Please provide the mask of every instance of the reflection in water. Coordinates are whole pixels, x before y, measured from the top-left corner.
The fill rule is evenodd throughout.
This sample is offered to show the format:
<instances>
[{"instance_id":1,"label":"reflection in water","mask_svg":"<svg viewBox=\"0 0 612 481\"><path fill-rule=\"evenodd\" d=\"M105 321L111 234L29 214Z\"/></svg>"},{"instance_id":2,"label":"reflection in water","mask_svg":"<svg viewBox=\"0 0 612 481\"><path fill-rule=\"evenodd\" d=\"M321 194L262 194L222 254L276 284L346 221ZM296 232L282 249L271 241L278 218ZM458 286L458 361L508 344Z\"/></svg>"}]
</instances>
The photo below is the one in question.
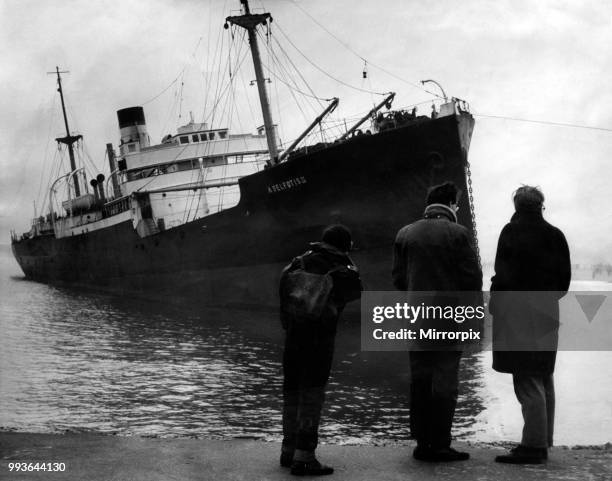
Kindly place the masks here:
<instances>
[{"instance_id":1,"label":"reflection in water","mask_svg":"<svg viewBox=\"0 0 612 481\"><path fill-rule=\"evenodd\" d=\"M109 433L168 436L225 437L245 436L279 440L280 434L282 332L275 315L215 310L198 311L74 290L56 288L23 280L14 262L4 254L0 258L0 426L24 431L47 432L86 430ZM343 326L338 336L336 360L325 408L322 440L337 443L381 443L387 441L406 441L409 437L409 378L407 353L361 353L358 326ZM520 412L512 391L511 377L492 373L490 352L468 354L461 363L461 389L454 432L459 438L477 441L517 440L520 430ZM612 427L611 383L601 381L592 397L601 401L593 429L588 424L593 417L575 393L568 375L557 383L560 415L557 443L564 444L608 442L600 427ZM564 361L566 353L560 353L560 364L567 372L576 373L574 364ZM593 365L608 353L593 353ZM581 424L567 422L578 414ZM602 373L592 369L586 374L592 377Z\"/></svg>"}]
</instances>

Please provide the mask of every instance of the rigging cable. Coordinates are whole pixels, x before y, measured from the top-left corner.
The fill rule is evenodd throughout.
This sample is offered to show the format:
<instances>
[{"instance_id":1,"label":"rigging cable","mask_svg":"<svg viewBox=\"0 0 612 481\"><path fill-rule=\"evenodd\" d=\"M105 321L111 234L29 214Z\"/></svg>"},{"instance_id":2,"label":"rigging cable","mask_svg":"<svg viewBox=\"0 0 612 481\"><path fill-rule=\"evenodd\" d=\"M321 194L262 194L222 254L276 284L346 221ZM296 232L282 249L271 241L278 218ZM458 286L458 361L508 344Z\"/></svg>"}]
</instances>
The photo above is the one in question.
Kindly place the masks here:
<instances>
[{"instance_id":1,"label":"rigging cable","mask_svg":"<svg viewBox=\"0 0 612 481\"><path fill-rule=\"evenodd\" d=\"M228 49L228 70L230 73L229 80L224 97L225 101L221 109L220 120L220 124L224 123L228 126L231 125L236 107L235 98L235 74L240 71L240 67L247 55L242 50L244 42L237 42L238 47L236 51L236 56L234 64L232 66L231 57L231 51L235 48L236 42L232 42ZM247 32L242 32L243 39Z\"/></svg>"},{"instance_id":2,"label":"rigging cable","mask_svg":"<svg viewBox=\"0 0 612 481\"><path fill-rule=\"evenodd\" d=\"M280 77L270 70L270 73L282 83L286 85L298 108L302 114L305 120L309 121L312 119L312 115L307 115L294 93L294 91L299 93L305 97L311 98L317 100L317 106L315 107L312 103L308 103L309 108L313 111L314 115L318 115L321 110L325 107L321 102L322 100L329 102L333 100L332 98L328 99L322 98L316 95L306 80L277 39L273 37L281 53L283 53L289 64L293 69L310 92L310 95L299 88L296 80L289 73L272 47L268 51L272 59L274 64L278 66L280 72L284 71L286 76L292 80L293 86L287 81Z\"/></svg>"},{"instance_id":3,"label":"rigging cable","mask_svg":"<svg viewBox=\"0 0 612 481\"><path fill-rule=\"evenodd\" d=\"M218 32L216 40L214 57L211 61L211 32L213 31L212 26L213 15L207 15L209 21L208 26L208 39L207 43L205 67L202 73L204 92L205 92L201 118L203 124L206 119L206 115L209 98L209 93L211 90L209 87L212 80L212 73L210 70L211 63L216 66L216 58L218 54L220 55L219 43L223 36L224 29L218 29ZM208 10L212 12L212 0L209 0ZM227 0L224 2L223 9L225 10L227 6Z\"/></svg>"},{"instance_id":4,"label":"rigging cable","mask_svg":"<svg viewBox=\"0 0 612 481\"><path fill-rule=\"evenodd\" d=\"M588 126L576 124L549 121L518 118L504 116L483 114L477 113L473 113L474 116L489 118L523 122L557 126L594 130L612 132L612 128L599 127L595 126Z\"/></svg>"},{"instance_id":5,"label":"rigging cable","mask_svg":"<svg viewBox=\"0 0 612 481\"><path fill-rule=\"evenodd\" d=\"M210 120L212 129L219 106L224 99L226 103L221 106L220 121L221 124L226 116L231 122L231 88L233 84L231 50L235 40L233 33L230 33L231 39L228 46L228 56L225 66L217 71L216 85L215 87L217 100L213 106ZM190 192L184 197L188 197L183 214L183 223L189 220L197 194L197 202L194 214L194 220L197 216L203 192L202 188L192 193ZM247 54L240 57L243 49L239 49L235 61L236 67L233 71L237 71ZM195 184L204 184L206 176L206 170L202 174L203 165L198 171L198 176ZM221 91L223 83L221 73L226 70L230 73L230 80ZM198 145L198 150L202 147L204 150L202 157L206 157L209 153L210 143ZM221 58L221 53L223 49L223 41L221 45L217 44L218 47L215 56ZM190 182L193 183L194 179L194 170L192 170ZM203 121L208 119L203 113ZM230 108L226 105L230 103ZM230 113L227 115L228 109Z\"/></svg>"},{"instance_id":6,"label":"rigging cable","mask_svg":"<svg viewBox=\"0 0 612 481\"><path fill-rule=\"evenodd\" d=\"M184 73L186 67L183 67L183 68L179 73L175 79L173 80L163 89L157 94L148 100L139 104L143 106L154 101L162 95L174 85Z\"/></svg>"},{"instance_id":7,"label":"rigging cable","mask_svg":"<svg viewBox=\"0 0 612 481\"><path fill-rule=\"evenodd\" d=\"M220 104L229 89L230 85L229 82L219 93L215 95L216 101L212 108L210 116L211 118L210 123L211 121L211 128L214 121L214 116L216 113L217 108ZM240 68L240 66L246 57L246 53L245 53L236 68ZM225 70L226 68L222 69Z\"/></svg>"},{"instance_id":8,"label":"rigging cable","mask_svg":"<svg viewBox=\"0 0 612 481\"><path fill-rule=\"evenodd\" d=\"M288 78L293 82L294 86L292 85L281 77L277 77L279 81L287 86L292 97L297 107L306 121L310 118L306 113L294 93L295 92L301 93L304 97L308 97L318 99L317 97L306 93L299 89L297 83L289 73L280 60L274 51L269 51L272 61L278 68L280 74ZM296 70L297 70L293 64L290 65ZM281 51L286 54L281 47ZM309 88L307 84L304 79L305 84ZM310 104L309 108L313 108ZM290 58L289 60L291 64Z\"/></svg>"},{"instance_id":9,"label":"rigging cable","mask_svg":"<svg viewBox=\"0 0 612 481\"><path fill-rule=\"evenodd\" d=\"M43 207L40 212L44 211L44 204L46 200L47 194L41 200L41 194L43 186L43 181L45 174L47 170L47 165L51 166L49 173L51 175L55 159L57 155L57 149L54 149L55 153L54 155L54 159L51 164L45 162L40 172L39 188L37 194L36 199ZM45 151L43 159L47 159L49 151L49 146L51 142L52 138L51 132L52 130L56 111L55 107L56 103L56 99L59 95L56 89L56 95L53 95L51 102L51 115L49 123L49 127L47 137L47 143L45 147ZM45 185L50 185L51 180L49 180Z\"/></svg>"},{"instance_id":10,"label":"rigging cable","mask_svg":"<svg viewBox=\"0 0 612 481\"><path fill-rule=\"evenodd\" d=\"M279 125L278 130L279 138L278 140L280 147L284 149L285 145L282 139L286 137L286 132L284 128L284 124L283 117L281 113L280 105L279 82L274 82L275 97L277 100L275 103L277 120ZM275 67L274 62L270 59L269 68L269 73L273 76L275 76Z\"/></svg>"},{"instance_id":11,"label":"rigging cable","mask_svg":"<svg viewBox=\"0 0 612 481\"><path fill-rule=\"evenodd\" d=\"M333 76L320 67L307 57L291 40L285 33L281 27L277 25L278 29L288 41L296 50L307 61L314 67L322 73L333 80L345 86L358 91L384 96L387 93L379 92L374 92L369 90L356 87L341 80Z\"/></svg>"},{"instance_id":12,"label":"rigging cable","mask_svg":"<svg viewBox=\"0 0 612 481\"><path fill-rule=\"evenodd\" d=\"M216 124L214 124L218 106L223 98L226 88L221 89L223 84L221 79L223 78L222 73L228 70L229 58L226 64L216 71L217 75L215 80L214 93L215 104L213 105L212 110L208 118L210 118L210 126L211 128ZM220 34L221 43L218 48L219 60L221 60L221 54L224 48L224 44L225 36ZM228 34L231 36L231 40L228 47L230 49L232 44L235 40L233 33L228 31ZM217 52L215 52L215 60L217 56Z\"/></svg>"},{"instance_id":13,"label":"rigging cable","mask_svg":"<svg viewBox=\"0 0 612 481\"><path fill-rule=\"evenodd\" d=\"M308 95L296 88L294 88L286 81L279 77L275 77L288 87L290 95L291 95L298 109L306 121L309 117L307 115L299 101L294 92L298 92L308 97ZM273 60L278 67L279 71L283 70L282 64L277 60Z\"/></svg>"},{"instance_id":14,"label":"rigging cable","mask_svg":"<svg viewBox=\"0 0 612 481\"><path fill-rule=\"evenodd\" d=\"M301 72L294 63L291 58L283 47L281 43L274 37L276 44L285 57L288 61L290 66L295 70L299 77L311 94L310 97L318 101L318 108L324 108L324 106L320 100L325 100L327 103L333 99L323 99L317 96L304 77ZM293 83L297 86L297 81Z\"/></svg>"},{"instance_id":15,"label":"rigging cable","mask_svg":"<svg viewBox=\"0 0 612 481\"><path fill-rule=\"evenodd\" d=\"M256 118L255 111L252 105L248 95L246 94L248 91L245 78L244 73L242 69L238 69L237 71L242 85L242 89L245 93L244 97L250 113L250 117L253 121L253 125L256 125ZM238 114L237 120L239 132L243 132L242 121L241 123L241 118ZM243 43L242 41L240 44L240 52L242 51ZM235 89L233 93L235 101ZM245 149L246 147L246 139L245 141Z\"/></svg>"},{"instance_id":16,"label":"rigging cable","mask_svg":"<svg viewBox=\"0 0 612 481\"><path fill-rule=\"evenodd\" d=\"M294 0L290 0L294 5L306 15L315 23L338 42L357 57L372 66L392 77L409 85L436 97L443 98L443 97L436 93L428 90L417 84L400 77L375 64L361 55L329 30L310 14Z\"/></svg>"},{"instance_id":17,"label":"rigging cable","mask_svg":"<svg viewBox=\"0 0 612 481\"><path fill-rule=\"evenodd\" d=\"M179 103L179 107L178 120L180 120L182 116L182 107L183 97L184 77L184 73L181 78L180 91Z\"/></svg>"},{"instance_id":18,"label":"rigging cable","mask_svg":"<svg viewBox=\"0 0 612 481\"><path fill-rule=\"evenodd\" d=\"M232 66L232 60L231 56L232 46L235 42L235 38L231 34L231 41L228 47L228 56L226 66L229 76L229 82L220 94L218 101L213 108L213 117L216 113L217 107L222 100L225 99L225 103L221 109L220 119L220 123L223 123L224 116L228 118L228 122L231 122L231 96L233 83ZM195 220L199 211L202 195L206 195L204 189L196 189L193 194L189 193L188 196L189 200L185 207L183 215L183 222L189 221L195 200L197 194L197 201L192 220ZM207 170L204 163L198 168L198 177L196 181L196 185L200 184L205 185ZM208 156L210 144L206 143L198 146L198 150L201 146L204 150L202 157ZM238 69L244 57L240 59L241 49L239 49L235 61ZM221 75L217 76L217 85L219 87ZM192 171L191 181L193 184L193 177L194 171ZM229 86L230 94L225 95ZM220 72L225 70L225 68L218 71ZM230 107L228 108L227 104L230 104ZM226 115L229 110L230 113Z\"/></svg>"},{"instance_id":19,"label":"rigging cable","mask_svg":"<svg viewBox=\"0 0 612 481\"><path fill-rule=\"evenodd\" d=\"M290 88L294 88L295 91L303 95L311 98L317 100L320 108L324 107L321 101L330 102L334 98L323 98L316 95L312 89L299 70L292 61L290 57L275 37L273 38L276 44L280 50L285 56L291 65L310 92L310 94L302 91L297 86L297 82L294 81L295 88L288 83L279 78L280 81L284 83ZM276 61L279 67L283 68L280 60L273 50L269 50Z\"/></svg>"}]
</instances>

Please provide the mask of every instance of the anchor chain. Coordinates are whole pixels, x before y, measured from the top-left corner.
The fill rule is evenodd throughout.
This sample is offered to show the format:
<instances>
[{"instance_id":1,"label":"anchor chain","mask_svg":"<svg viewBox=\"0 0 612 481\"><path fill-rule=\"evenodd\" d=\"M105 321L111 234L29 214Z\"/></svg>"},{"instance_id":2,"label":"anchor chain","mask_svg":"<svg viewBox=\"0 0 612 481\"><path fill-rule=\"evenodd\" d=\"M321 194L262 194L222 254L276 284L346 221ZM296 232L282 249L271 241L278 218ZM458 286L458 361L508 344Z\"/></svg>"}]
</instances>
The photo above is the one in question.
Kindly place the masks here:
<instances>
[{"instance_id":1,"label":"anchor chain","mask_svg":"<svg viewBox=\"0 0 612 481\"><path fill-rule=\"evenodd\" d=\"M466 173L468 190L468 194L470 210L472 225L474 246L476 251L479 266L482 272L482 265L478 241L477 228L474 202L473 195L473 191L471 174L470 163L466 157Z\"/></svg>"}]
</instances>

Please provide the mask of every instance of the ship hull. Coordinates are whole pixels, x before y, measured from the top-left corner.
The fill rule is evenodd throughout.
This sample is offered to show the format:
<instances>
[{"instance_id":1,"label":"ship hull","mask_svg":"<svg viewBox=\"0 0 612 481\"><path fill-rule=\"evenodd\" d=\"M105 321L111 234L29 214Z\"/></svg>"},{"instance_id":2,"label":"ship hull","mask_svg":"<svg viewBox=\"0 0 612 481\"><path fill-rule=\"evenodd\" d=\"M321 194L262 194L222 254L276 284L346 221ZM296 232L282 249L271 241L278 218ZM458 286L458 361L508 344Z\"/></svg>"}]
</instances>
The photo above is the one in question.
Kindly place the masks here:
<instances>
[{"instance_id":1,"label":"ship hull","mask_svg":"<svg viewBox=\"0 0 612 481\"><path fill-rule=\"evenodd\" d=\"M390 272L393 240L398 229L421 216L427 189L437 183L452 179L462 190L463 207L459 212L459 222L471 230L472 224L468 207L465 168L473 123L472 116L464 114L422 122L373 135L363 135L316 152L300 156L240 180L241 200L235 207L146 237L140 237L129 221L81 235L57 239L51 235L13 241L13 253L27 278L47 283L67 284L165 300L195 302L210 305L273 308L277 305L277 286L280 270L293 257L304 251L310 242L318 239L323 228L332 223L343 223L352 229L356 250L351 254L360 269L366 290L391 290Z\"/></svg>"}]
</instances>

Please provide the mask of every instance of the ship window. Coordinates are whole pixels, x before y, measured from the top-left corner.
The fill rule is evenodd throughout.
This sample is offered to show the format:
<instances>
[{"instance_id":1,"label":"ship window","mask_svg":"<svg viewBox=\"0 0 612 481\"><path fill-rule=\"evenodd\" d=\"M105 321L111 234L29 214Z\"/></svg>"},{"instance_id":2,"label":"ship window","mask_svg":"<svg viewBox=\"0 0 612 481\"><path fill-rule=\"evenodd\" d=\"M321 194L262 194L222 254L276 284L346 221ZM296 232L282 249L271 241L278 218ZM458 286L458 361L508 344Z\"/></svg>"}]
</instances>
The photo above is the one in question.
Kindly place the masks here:
<instances>
[{"instance_id":1,"label":"ship window","mask_svg":"<svg viewBox=\"0 0 612 481\"><path fill-rule=\"evenodd\" d=\"M200 137L201 141L207 141L208 139L207 134L203 133L204 134L200 134Z\"/></svg>"},{"instance_id":2,"label":"ship window","mask_svg":"<svg viewBox=\"0 0 612 481\"><path fill-rule=\"evenodd\" d=\"M192 135L192 141L195 142L199 142L199 136L197 134L193 134L195 135Z\"/></svg>"},{"instance_id":3,"label":"ship window","mask_svg":"<svg viewBox=\"0 0 612 481\"><path fill-rule=\"evenodd\" d=\"M188 136L180 136L179 139L181 144L185 144L189 143L189 139Z\"/></svg>"},{"instance_id":4,"label":"ship window","mask_svg":"<svg viewBox=\"0 0 612 481\"><path fill-rule=\"evenodd\" d=\"M128 151L131 152L135 152L136 149L135 144L129 144L128 147Z\"/></svg>"},{"instance_id":5,"label":"ship window","mask_svg":"<svg viewBox=\"0 0 612 481\"><path fill-rule=\"evenodd\" d=\"M214 140L215 138L215 134L214 132L210 132L209 137L210 140Z\"/></svg>"},{"instance_id":6,"label":"ship window","mask_svg":"<svg viewBox=\"0 0 612 481\"><path fill-rule=\"evenodd\" d=\"M192 162L191 160L188 160L184 161L178 162L178 170L180 171L191 170L192 168Z\"/></svg>"},{"instance_id":7,"label":"ship window","mask_svg":"<svg viewBox=\"0 0 612 481\"><path fill-rule=\"evenodd\" d=\"M227 134L227 132L225 131L221 131L220 133L219 131L219 136L221 139L225 139Z\"/></svg>"}]
</instances>

